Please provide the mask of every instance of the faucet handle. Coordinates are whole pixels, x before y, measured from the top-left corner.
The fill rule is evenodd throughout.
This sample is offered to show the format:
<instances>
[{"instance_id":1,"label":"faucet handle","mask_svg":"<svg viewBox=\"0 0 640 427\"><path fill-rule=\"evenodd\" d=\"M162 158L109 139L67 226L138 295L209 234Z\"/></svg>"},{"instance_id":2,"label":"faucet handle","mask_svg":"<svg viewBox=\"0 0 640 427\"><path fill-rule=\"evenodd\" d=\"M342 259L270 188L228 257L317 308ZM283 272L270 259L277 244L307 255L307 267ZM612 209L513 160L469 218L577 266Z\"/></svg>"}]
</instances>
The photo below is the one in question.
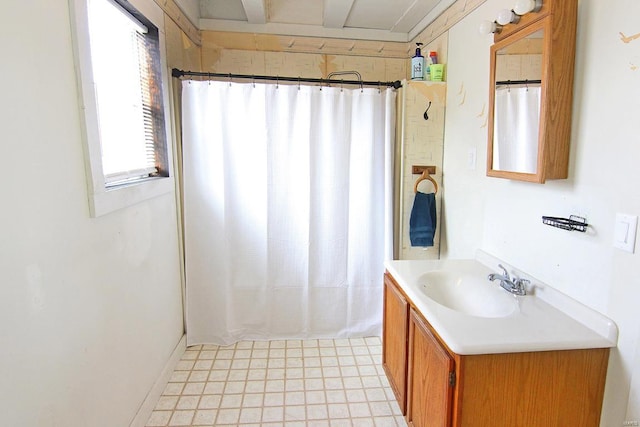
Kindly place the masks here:
<instances>
[{"instance_id":1,"label":"faucet handle","mask_svg":"<svg viewBox=\"0 0 640 427\"><path fill-rule=\"evenodd\" d=\"M518 293L521 295L525 295L527 290L525 287L531 283L530 280L516 277L513 278L513 283L516 289L520 291L522 293Z\"/></svg>"},{"instance_id":2,"label":"faucet handle","mask_svg":"<svg viewBox=\"0 0 640 427\"><path fill-rule=\"evenodd\" d=\"M507 270L502 264L498 264L498 267L503 270L504 276L508 281L510 278L510 276Z\"/></svg>"}]
</instances>

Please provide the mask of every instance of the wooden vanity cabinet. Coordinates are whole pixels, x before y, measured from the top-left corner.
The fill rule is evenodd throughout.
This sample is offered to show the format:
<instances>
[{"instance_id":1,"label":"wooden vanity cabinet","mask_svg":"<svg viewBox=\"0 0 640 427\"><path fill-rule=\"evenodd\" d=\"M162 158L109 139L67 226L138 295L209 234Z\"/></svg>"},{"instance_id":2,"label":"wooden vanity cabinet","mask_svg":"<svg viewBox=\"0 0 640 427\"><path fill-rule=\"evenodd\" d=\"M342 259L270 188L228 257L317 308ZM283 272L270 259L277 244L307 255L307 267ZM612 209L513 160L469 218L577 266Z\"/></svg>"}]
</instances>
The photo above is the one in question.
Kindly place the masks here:
<instances>
[{"instance_id":1,"label":"wooden vanity cabinet","mask_svg":"<svg viewBox=\"0 0 640 427\"><path fill-rule=\"evenodd\" d=\"M583 427L599 427L609 353L607 348L471 355L459 355L452 352L397 285L388 272L385 277L383 336L383 361L385 370L409 425L415 427L564 427L572 425Z\"/></svg>"},{"instance_id":2,"label":"wooden vanity cabinet","mask_svg":"<svg viewBox=\"0 0 640 427\"><path fill-rule=\"evenodd\" d=\"M407 410L406 417L409 426L434 427L447 427L451 425L452 406L455 381L454 359L451 355L439 342L426 323L416 311L411 308L410 315L409 337Z\"/></svg>"},{"instance_id":3,"label":"wooden vanity cabinet","mask_svg":"<svg viewBox=\"0 0 640 427\"><path fill-rule=\"evenodd\" d=\"M409 305L406 299L390 276L385 274L384 285L383 316L383 350L382 359L383 367L403 414L406 414L407 366L407 361Z\"/></svg>"}]
</instances>

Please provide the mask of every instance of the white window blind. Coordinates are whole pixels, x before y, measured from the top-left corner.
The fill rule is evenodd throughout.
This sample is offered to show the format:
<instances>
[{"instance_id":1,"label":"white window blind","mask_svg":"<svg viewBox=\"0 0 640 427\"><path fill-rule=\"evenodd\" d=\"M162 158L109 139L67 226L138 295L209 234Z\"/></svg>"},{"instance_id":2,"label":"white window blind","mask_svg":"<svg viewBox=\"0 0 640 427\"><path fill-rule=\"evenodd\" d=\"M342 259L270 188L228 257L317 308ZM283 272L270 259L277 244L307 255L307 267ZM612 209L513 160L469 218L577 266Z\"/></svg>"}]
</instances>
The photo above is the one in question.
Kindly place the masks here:
<instances>
[{"instance_id":1,"label":"white window blind","mask_svg":"<svg viewBox=\"0 0 640 427\"><path fill-rule=\"evenodd\" d=\"M98 119L103 171L106 187L113 186L147 178L158 173L158 166L155 130L158 126L155 122L153 92L154 88L153 75L154 57L147 27L117 4L109 0L90 0L89 5L89 26L92 64L98 111Z\"/></svg>"}]
</instances>

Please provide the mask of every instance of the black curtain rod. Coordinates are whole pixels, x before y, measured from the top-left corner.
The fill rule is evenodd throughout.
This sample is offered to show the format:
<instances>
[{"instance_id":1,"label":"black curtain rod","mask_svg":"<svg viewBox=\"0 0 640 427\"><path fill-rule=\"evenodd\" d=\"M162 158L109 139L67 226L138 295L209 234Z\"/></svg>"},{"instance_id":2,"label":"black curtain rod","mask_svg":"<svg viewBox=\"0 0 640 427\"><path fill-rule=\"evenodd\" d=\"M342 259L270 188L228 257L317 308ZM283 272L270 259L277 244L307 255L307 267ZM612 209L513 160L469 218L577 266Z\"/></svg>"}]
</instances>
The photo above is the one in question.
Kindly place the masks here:
<instances>
[{"instance_id":1,"label":"black curtain rod","mask_svg":"<svg viewBox=\"0 0 640 427\"><path fill-rule=\"evenodd\" d=\"M315 83L326 84L326 85L339 83L340 84L356 85L361 86L392 87L395 89L402 87L401 82L397 80L392 82L380 82L356 80L345 80L327 79L311 78L291 77L273 76L251 75L231 74L185 71L174 68L172 70L172 77L177 78L188 76L212 78L213 77L231 79L266 80L273 81Z\"/></svg>"},{"instance_id":2,"label":"black curtain rod","mask_svg":"<svg viewBox=\"0 0 640 427\"><path fill-rule=\"evenodd\" d=\"M496 81L495 85L517 85L536 84L540 84L543 82L540 80L508 80L504 81Z\"/></svg>"}]
</instances>

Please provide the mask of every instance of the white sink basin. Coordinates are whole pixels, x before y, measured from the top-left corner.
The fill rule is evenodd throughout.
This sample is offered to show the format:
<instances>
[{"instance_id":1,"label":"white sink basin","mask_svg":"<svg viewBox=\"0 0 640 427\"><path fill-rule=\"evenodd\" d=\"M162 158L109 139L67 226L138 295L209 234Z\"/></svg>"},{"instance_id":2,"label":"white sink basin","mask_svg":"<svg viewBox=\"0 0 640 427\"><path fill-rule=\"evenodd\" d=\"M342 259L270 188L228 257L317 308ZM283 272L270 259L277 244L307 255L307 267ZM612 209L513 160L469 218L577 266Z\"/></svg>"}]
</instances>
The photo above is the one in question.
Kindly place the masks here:
<instances>
[{"instance_id":1,"label":"white sink basin","mask_svg":"<svg viewBox=\"0 0 640 427\"><path fill-rule=\"evenodd\" d=\"M491 282L485 277L451 271L437 270L422 274L418 279L419 290L429 298L437 303L450 309L468 315L489 318L495 318L508 316L515 311L518 305L517 298L501 288L495 283Z\"/></svg>"}]
</instances>

